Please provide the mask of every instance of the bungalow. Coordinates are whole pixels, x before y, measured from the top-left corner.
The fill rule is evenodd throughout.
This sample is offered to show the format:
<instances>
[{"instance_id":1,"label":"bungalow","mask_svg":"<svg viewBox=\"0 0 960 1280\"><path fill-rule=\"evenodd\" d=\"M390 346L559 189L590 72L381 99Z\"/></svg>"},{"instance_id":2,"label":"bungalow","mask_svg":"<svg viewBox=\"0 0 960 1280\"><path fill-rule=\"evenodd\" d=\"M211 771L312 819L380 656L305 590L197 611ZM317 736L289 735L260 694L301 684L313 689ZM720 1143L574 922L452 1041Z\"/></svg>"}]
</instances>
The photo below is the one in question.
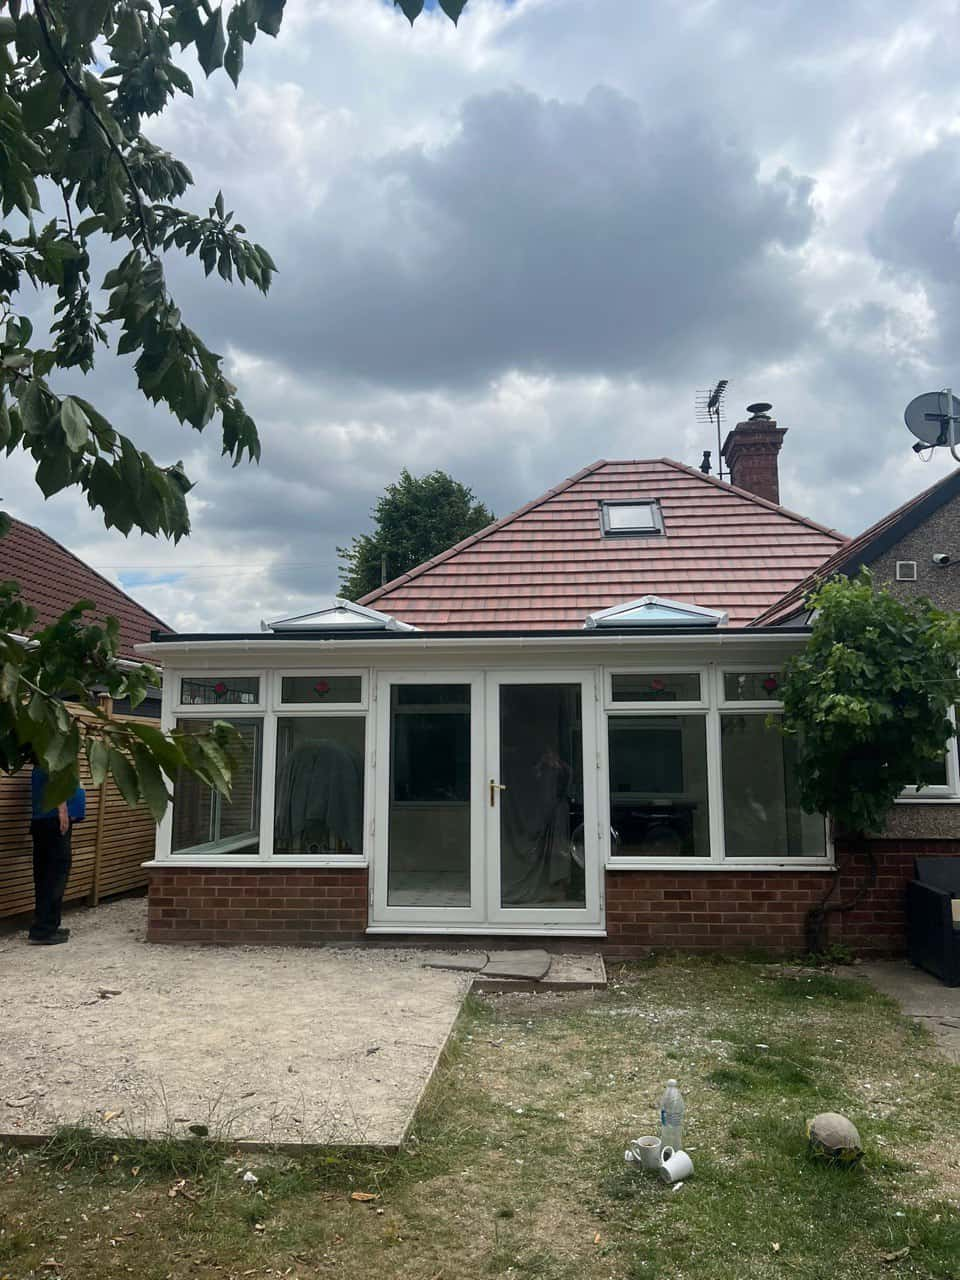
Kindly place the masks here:
<instances>
[{"instance_id":1,"label":"bungalow","mask_svg":"<svg viewBox=\"0 0 960 1280\"><path fill-rule=\"evenodd\" d=\"M172 942L311 942L480 936L589 939L609 956L631 956L652 946L801 948L806 917L826 896L855 894L865 872L863 851L835 848L823 819L800 808L791 743L775 729L782 663L806 640L807 618L771 616L780 602L850 544L842 535L779 506L778 457L785 431L761 412L731 430L723 447L732 484L668 459L596 462L524 507L369 595L239 635L157 635L140 652L164 663L164 725L205 727L214 717L233 721L248 747L229 805L189 776L180 779L151 864L149 939ZM867 909L831 916L832 935L881 950L898 943L901 867L879 876Z\"/></svg>"}]
</instances>

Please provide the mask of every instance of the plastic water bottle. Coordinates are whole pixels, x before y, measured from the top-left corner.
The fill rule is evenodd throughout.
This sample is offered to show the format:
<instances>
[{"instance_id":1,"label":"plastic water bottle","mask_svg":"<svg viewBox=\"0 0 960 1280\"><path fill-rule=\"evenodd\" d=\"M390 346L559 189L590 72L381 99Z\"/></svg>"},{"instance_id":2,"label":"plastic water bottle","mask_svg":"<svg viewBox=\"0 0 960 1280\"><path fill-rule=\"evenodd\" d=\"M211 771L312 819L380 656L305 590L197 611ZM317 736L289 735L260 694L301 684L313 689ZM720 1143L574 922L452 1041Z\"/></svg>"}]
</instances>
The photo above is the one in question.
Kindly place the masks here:
<instances>
[{"instance_id":1,"label":"plastic water bottle","mask_svg":"<svg viewBox=\"0 0 960 1280\"><path fill-rule=\"evenodd\" d=\"M660 1102L660 1134L662 1147L671 1147L674 1151L682 1150L682 1131L684 1112L684 1102L675 1078L667 1081L667 1087Z\"/></svg>"}]
</instances>

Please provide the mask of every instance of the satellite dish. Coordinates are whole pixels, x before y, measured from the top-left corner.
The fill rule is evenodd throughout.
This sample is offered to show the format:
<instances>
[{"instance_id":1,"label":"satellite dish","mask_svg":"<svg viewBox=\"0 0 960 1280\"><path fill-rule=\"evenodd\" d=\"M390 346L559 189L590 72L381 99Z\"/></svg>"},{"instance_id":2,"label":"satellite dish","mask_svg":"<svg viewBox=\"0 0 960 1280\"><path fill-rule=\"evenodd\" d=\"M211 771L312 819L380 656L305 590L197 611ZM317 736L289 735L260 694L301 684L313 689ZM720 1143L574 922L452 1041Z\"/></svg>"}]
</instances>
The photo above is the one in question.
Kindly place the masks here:
<instances>
[{"instance_id":1,"label":"satellite dish","mask_svg":"<svg viewBox=\"0 0 960 1280\"><path fill-rule=\"evenodd\" d=\"M954 446L960 439L960 399L949 390L921 394L913 399L906 408L904 418L908 429L921 441L929 446Z\"/></svg>"}]
</instances>

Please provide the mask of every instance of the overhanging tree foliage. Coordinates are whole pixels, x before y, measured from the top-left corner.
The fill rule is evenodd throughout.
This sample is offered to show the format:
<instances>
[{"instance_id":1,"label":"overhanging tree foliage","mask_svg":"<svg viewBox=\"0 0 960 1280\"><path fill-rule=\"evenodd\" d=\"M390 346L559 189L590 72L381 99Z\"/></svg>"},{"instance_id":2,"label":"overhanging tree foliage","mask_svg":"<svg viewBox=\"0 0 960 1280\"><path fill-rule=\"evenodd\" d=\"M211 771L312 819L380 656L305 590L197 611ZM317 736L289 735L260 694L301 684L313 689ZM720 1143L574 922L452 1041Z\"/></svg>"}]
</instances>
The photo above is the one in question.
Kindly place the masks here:
<instances>
[{"instance_id":1,"label":"overhanging tree foliage","mask_svg":"<svg viewBox=\"0 0 960 1280\"><path fill-rule=\"evenodd\" d=\"M181 203L194 180L185 164L152 142L142 128L179 94L193 95L192 81L174 55L192 47L205 76L222 68L237 85L247 49L259 34L278 34L286 0L241 0L213 5L210 0L8 0L0 17L0 198L4 221L0 236L0 448L27 453L36 463L36 482L46 497L71 487L80 490L109 527L180 539L190 530L186 497L192 485L179 463L160 464L86 398L60 392L52 379L61 371L89 372L108 349L134 356L134 374L142 394L197 432L215 423L224 453L235 464L260 457L257 429L216 355L185 321L165 282L164 258L172 252L197 257L204 271L267 291L276 268L267 250L248 238L218 192L203 215ZM204 741L119 725L97 708L102 691L137 702L156 673L118 666L116 626L85 626L81 601L50 628L37 629L35 614L10 585L0 595L0 768L10 771L35 758L50 772L49 803L67 796L77 783L79 752L85 752L96 782L109 770L129 803L144 799L159 818L167 804L166 778L187 766L226 794L229 782L229 730L221 725ZM36 336L22 294L27 287L50 296L53 317ZM91 277L92 261L113 260L99 287ZM441 7L456 22L465 4L441 0ZM411 23L424 6L397 0ZM78 718L63 701L66 694L89 714Z\"/></svg>"},{"instance_id":2,"label":"overhanging tree foliage","mask_svg":"<svg viewBox=\"0 0 960 1280\"><path fill-rule=\"evenodd\" d=\"M381 585L383 581L399 576L483 528L494 519L492 512L478 500L470 489L440 470L417 479L404 468L398 482L388 486L374 508L375 532L353 538L350 548L337 548L340 559L341 592L346 599L357 600Z\"/></svg>"},{"instance_id":3,"label":"overhanging tree foliage","mask_svg":"<svg viewBox=\"0 0 960 1280\"><path fill-rule=\"evenodd\" d=\"M858 834L879 831L902 789L922 779L925 766L942 761L954 728L948 713L960 700L960 617L939 611L927 600L900 602L887 589L876 590L866 569L856 579L836 578L822 585L808 602L816 611L809 644L786 665L782 689L785 731L796 737L801 801L806 811L828 813L843 830Z\"/></svg>"}]
</instances>

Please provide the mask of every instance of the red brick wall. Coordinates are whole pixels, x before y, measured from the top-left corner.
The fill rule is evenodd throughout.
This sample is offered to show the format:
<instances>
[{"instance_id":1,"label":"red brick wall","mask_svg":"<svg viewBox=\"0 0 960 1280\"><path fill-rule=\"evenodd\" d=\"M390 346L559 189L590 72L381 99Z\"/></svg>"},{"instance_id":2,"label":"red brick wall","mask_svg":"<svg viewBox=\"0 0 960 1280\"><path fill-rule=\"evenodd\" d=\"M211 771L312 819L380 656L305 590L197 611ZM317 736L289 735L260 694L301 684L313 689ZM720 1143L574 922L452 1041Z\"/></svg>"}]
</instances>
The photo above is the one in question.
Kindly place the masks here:
<instances>
[{"instance_id":1,"label":"red brick wall","mask_svg":"<svg viewBox=\"0 0 960 1280\"><path fill-rule=\"evenodd\" d=\"M854 896L869 868L865 852L839 847L840 871L613 871L606 874L607 941L599 944L608 958L631 958L653 949L724 951L751 948L791 953L804 951L806 912L819 903L839 875L840 884L834 898L845 902ZM154 868L151 874L147 939L158 942L301 944L364 940L368 914L366 869L224 869ZM857 909L828 917L827 940L845 944L856 952L897 953L905 947L903 907L906 882L913 876L913 857L919 853L960 856L960 841L881 841L870 844L878 863L877 881ZM397 940L443 946L441 934L417 939L398 936ZM516 938L487 941L493 946L522 942ZM576 950L583 941L570 939L565 946ZM541 937L528 939L528 945L544 945Z\"/></svg>"},{"instance_id":2,"label":"red brick wall","mask_svg":"<svg viewBox=\"0 0 960 1280\"><path fill-rule=\"evenodd\" d=\"M606 914L608 939L604 954L625 959L651 948L716 951L754 948L795 953L806 949L805 926L808 909L820 903L838 876L840 883L831 900L849 902L868 873L868 859L861 846L844 848L838 847L839 872L739 871L682 872L666 871L634 871L608 872ZM869 843L879 865L876 883L855 910L828 916L826 938L860 952L887 953L905 950L904 898L906 882L913 876L913 857L919 853L960 856L960 841L903 841L880 840Z\"/></svg>"},{"instance_id":3,"label":"red brick wall","mask_svg":"<svg viewBox=\"0 0 960 1280\"><path fill-rule=\"evenodd\" d=\"M363 939L367 921L367 869L225 869L155 868L150 877L147 940L159 942L279 944L297 945Z\"/></svg>"}]
</instances>

